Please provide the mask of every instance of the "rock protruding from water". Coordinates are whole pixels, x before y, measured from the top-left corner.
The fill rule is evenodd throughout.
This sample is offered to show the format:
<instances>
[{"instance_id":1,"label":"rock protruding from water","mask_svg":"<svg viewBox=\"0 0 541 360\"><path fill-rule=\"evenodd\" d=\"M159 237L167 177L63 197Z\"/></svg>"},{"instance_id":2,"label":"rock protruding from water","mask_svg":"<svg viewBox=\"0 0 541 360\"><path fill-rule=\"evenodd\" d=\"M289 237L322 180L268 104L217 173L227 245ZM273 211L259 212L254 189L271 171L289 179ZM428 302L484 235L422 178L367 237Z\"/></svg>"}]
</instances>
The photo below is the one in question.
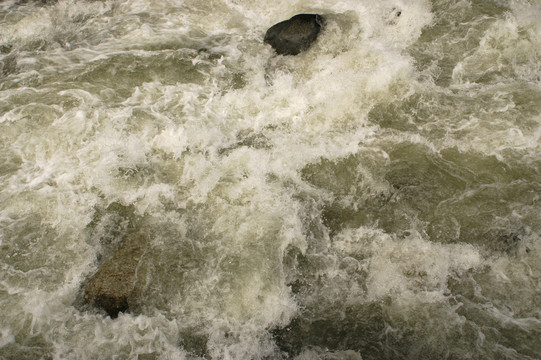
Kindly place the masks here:
<instances>
[{"instance_id":1,"label":"rock protruding from water","mask_svg":"<svg viewBox=\"0 0 541 360\"><path fill-rule=\"evenodd\" d=\"M138 267L147 245L148 240L145 235L138 233L134 233L125 236L117 249L113 252L112 256L100 265L97 272L93 275L85 287L85 301L90 304L100 308L104 310L113 318L117 317L119 312L129 311L133 302L137 297L136 291L137 273Z\"/></svg>"},{"instance_id":2,"label":"rock protruding from water","mask_svg":"<svg viewBox=\"0 0 541 360\"><path fill-rule=\"evenodd\" d=\"M267 30L264 38L264 42L270 44L276 51L279 55L296 55L309 48L313 41L315 41L320 31L324 24L324 20L323 16L316 14L298 14L287 20L276 24Z\"/></svg>"}]
</instances>

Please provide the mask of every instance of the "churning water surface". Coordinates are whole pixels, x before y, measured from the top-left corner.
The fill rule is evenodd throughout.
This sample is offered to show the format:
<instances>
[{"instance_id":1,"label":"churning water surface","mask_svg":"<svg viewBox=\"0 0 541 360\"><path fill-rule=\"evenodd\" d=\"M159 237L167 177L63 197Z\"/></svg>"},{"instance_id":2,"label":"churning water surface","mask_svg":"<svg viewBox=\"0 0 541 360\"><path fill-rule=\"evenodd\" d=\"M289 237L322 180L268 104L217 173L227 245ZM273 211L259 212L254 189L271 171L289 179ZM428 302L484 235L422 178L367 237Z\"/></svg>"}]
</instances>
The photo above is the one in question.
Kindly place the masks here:
<instances>
[{"instance_id":1,"label":"churning water surface","mask_svg":"<svg viewBox=\"0 0 541 360\"><path fill-rule=\"evenodd\" d=\"M296 0L187 0L27 1L0 1L0 359L448 359L539 359L541 352L541 3L536 0ZM125 234L141 232L150 240L136 276L141 288L136 308L113 319L82 301L81 288ZM327 26L311 49L297 56L278 56L262 41L266 28L297 13L323 13Z\"/></svg>"}]
</instances>

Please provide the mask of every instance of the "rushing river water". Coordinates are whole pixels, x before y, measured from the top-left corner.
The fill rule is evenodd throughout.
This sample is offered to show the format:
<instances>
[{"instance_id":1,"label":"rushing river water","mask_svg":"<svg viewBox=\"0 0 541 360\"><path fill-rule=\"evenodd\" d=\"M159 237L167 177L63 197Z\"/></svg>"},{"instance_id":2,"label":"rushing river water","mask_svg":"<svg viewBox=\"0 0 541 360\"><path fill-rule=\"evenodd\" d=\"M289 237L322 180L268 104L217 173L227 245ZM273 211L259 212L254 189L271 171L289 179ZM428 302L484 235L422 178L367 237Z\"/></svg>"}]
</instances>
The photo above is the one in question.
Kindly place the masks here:
<instances>
[{"instance_id":1,"label":"rushing river water","mask_svg":"<svg viewBox=\"0 0 541 360\"><path fill-rule=\"evenodd\" d=\"M536 0L299 0L196 0L24 1L0 1L0 359L357 359L540 359L541 350L541 2ZM125 234L142 233L150 241L136 273L140 286L139 307L112 319L82 301L82 287ZM327 26L311 49L297 56L277 56L262 40L268 26L302 12L325 14Z\"/></svg>"}]
</instances>

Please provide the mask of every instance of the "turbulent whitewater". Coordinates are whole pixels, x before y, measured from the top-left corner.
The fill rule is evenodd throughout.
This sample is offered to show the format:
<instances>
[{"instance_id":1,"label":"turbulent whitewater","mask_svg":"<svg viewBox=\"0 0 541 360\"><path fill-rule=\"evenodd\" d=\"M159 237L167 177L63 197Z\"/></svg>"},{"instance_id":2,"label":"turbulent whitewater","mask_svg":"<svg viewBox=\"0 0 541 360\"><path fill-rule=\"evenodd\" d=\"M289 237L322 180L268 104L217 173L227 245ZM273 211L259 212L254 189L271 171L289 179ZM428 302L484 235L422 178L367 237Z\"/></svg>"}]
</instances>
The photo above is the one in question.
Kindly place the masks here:
<instances>
[{"instance_id":1,"label":"turbulent whitewater","mask_svg":"<svg viewBox=\"0 0 541 360\"><path fill-rule=\"evenodd\" d=\"M0 3L0 359L246 359L538 359L541 353L541 4L539 0L296 0L185 0L27 1L5 0ZM125 235L136 231L150 240L137 270L139 306L113 319L84 301L81 290ZM262 40L267 28L298 13L323 14L326 27L308 50L296 56L279 56Z\"/></svg>"}]
</instances>

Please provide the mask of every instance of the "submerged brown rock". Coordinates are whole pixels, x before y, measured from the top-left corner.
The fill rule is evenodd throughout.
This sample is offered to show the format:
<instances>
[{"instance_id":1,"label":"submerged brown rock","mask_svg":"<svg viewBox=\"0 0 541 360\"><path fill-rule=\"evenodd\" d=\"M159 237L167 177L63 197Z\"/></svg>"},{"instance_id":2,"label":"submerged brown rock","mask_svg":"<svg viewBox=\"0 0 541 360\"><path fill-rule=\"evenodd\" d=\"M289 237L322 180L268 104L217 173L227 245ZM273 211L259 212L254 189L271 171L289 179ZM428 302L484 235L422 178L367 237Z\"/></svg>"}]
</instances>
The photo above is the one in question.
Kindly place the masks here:
<instances>
[{"instance_id":1,"label":"submerged brown rock","mask_svg":"<svg viewBox=\"0 0 541 360\"><path fill-rule=\"evenodd\" d=\"M118 247L109 258L100 265L97 272L93 275L85 287L85 301L90 304L105 310L112 318L117 317L119 312L129 311L137 297L136 290L138 268L147 245L148 239L146 235L139 233L132 233L125 236Z\"/></svg>"},{"instance_id":2,"label":"submerged brown rock","mask_svg":"<svg viewBox=\"0 0 541 360\"><path fill-rule=\"evenodd\" d=\"M264 38L264 42L270 44L276 51L279 55L296 55L302 51L308 49L312 43L317 37L324 24L324 17L318 14L298 14L287 20L276 24L267 30Z\"/></svg>"}]
</instances>

